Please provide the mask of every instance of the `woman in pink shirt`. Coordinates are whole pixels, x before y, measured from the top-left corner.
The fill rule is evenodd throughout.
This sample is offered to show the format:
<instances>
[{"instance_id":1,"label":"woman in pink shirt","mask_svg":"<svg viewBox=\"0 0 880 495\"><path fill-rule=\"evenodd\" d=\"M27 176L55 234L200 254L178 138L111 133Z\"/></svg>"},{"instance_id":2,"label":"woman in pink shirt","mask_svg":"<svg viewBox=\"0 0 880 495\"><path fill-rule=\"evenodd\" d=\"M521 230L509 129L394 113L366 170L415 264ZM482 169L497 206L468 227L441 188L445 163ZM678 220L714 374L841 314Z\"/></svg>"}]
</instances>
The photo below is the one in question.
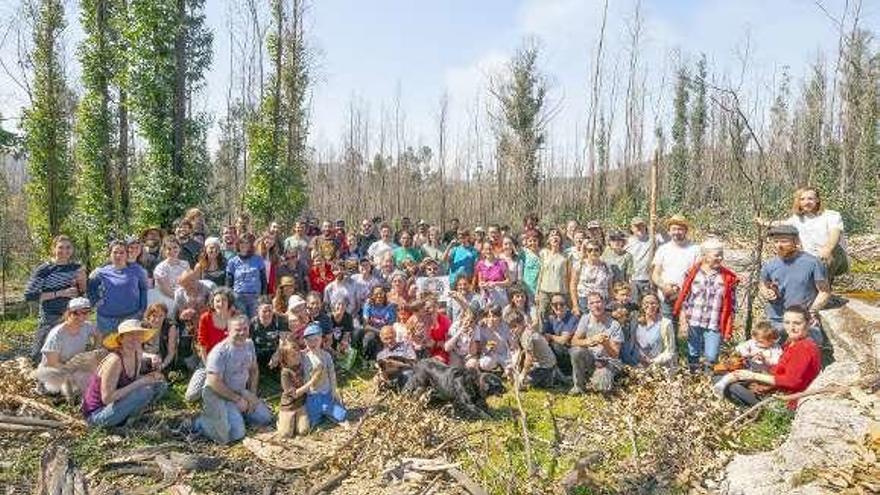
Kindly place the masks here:
<instances>
[{"instance_id":1,"label":"woman in pink shirt","mask_svg":"<svg viewBox=\"0 0 880 495\"><path fill-rule=\"evenodd\" d=\"M491 302L497 304L502 307L507 305L508 301L506 290L510 284L510 280L508 274L508 265L503 259L496 257L493 245L489 242L484 242L481 246L481 259L476 263L475 270L477 278L478 286L482 293L482 298L485 303Z\"/></svg>"}]
</instances>

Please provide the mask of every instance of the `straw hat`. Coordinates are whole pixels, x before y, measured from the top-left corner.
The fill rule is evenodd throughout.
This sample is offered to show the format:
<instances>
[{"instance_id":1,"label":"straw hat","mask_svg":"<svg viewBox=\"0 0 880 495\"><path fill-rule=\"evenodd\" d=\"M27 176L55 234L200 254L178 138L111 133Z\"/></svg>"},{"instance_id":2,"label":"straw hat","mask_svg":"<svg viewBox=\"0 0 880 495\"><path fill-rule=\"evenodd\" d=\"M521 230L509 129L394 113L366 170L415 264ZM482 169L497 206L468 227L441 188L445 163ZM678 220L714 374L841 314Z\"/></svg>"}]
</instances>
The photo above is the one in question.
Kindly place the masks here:
<instances>
[{"instance_id":1,"label":"straw hat","mask_svg":"<svg viewBox=\"0 0 880 495\"><path fill-rule=\"evenodd\" d=\"M691 229L691 225L687 219L683 215L679 214L675 214L669 218L666 222L667 229L668 228L673 225L677 225L682 226L689 230Z\"/></svg>"},{"instance_id":2,"label":"straw hat","mask_svg":"<svg viewBox=\"0 0 880 495\"><path fill-rule=\"evenodd\" d=\"M294 277L290 276L282 276L279 283L279 288L283 288L289 286L296 286Z\"/></svg>"},{"instance_id":3,"label":"straw hat","mask_svg":"<svg viewBox=\"0 0 880 495\"><path fill-rule=\"evenodd\" d=\"M121 346L121 336L125 334L139 332L141 335L141 343L147 342L153 338L157 330L153 329L143 328L140 321L135 319L129 319L122 322L119 326L116 332L113 332L103 339L103 345L110 350L117 349Z\"/></svg>"}]
</instances>

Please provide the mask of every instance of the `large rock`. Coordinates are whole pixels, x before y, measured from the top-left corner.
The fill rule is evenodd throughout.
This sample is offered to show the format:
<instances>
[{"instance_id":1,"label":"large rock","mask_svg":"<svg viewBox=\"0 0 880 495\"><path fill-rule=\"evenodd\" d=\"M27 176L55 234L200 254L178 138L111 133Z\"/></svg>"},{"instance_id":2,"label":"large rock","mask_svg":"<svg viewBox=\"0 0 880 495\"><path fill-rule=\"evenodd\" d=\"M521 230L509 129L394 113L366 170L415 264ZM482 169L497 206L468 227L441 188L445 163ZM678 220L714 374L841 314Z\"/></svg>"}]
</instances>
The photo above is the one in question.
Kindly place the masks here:
<instances>
[{"instance_id":1,"label":"large rock","mask_svg":"<svg viewBox=\"0 0 880 495\"><path fill-rule=\"evenodd\" d=\"M861 403L846 394L836 395L822 394L801 399L789 436L781 446L773 451L752 455L736 455L726 468L719 492L732 495L811 494L827 493L828 489L818 485L809 473L827 466L846 466L861 458L861 447L875 411L866 410ZM822 312L823 325L834 347L835 362L826 367L810 387L813 391L831 384L852 385L877 372L878 348L873 339L880 334L880 309L853 299L844 307Z\"/></svg>"}]
</instances>

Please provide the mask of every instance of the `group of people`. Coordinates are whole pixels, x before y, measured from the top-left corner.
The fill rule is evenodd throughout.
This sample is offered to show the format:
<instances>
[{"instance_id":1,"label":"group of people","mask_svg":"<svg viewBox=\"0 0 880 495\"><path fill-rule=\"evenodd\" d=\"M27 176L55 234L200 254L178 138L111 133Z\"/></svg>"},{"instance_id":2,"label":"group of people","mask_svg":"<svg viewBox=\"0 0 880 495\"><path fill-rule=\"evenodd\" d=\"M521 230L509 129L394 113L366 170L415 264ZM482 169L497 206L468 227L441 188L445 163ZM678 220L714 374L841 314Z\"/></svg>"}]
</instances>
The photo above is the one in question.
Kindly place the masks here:
<instances>
[{"instance_id":1,"label":"group of people","mask_svg":"<svg viewBox=\"0 0 880 495\"><path fill-rule=\"evenodd\" d=\"M130 421L167 390L164 374L172 368L191 372L185 399L202 403L194 430L222 444L243 438L246 424L269 425L275 420L282 435L304 434L326 419L346 425L347 412L337 385L337 373L375 362L380 383L401 385L415 360L432 358L447 365L503 375L526 387L568 387L571 394L613 391L616 377L625 366L674 368L679 365L678 336L688 343L683 361L692 372L713 372L724 344L733 339L739 277L724 262L724 242L711 235L698 244L691 240L692 228L685 216L675 215L665 221L665 232L651 239L645 220L633 217L627 231L608 232L598 220L582 226L574 220L542 230L535 215L529 215L517 231L496 224L470 229L453 218L449 230L404 217L395 226L378 218L364 219L353 233L341 221L296 220L288 237L278 221L256 234L246 214L223 228L219 237L208 236L204 214L191 208L167 236L159 227L108 244L109 262L87 273L75 259L72 241L63 235L55 239L52 259L34 270L25 297L40 303L40 317L32 349L39 392L82 398L82 410L90 425L115 426ZM841 215L823 208L815 188L796 191L792 217L778 223L755 219L767 227L776 255L762 265L760 291L766 302L767 321L757 324L751 339L734 347L746 367L718 379L717 392L739 403L750 404L776 389L793 393L805 389L822 368L817 313L829 300L831 279L848 268ZM278 372L283 391L277 419L258 393L259 375Z\"/></svg>"}]
</instances>

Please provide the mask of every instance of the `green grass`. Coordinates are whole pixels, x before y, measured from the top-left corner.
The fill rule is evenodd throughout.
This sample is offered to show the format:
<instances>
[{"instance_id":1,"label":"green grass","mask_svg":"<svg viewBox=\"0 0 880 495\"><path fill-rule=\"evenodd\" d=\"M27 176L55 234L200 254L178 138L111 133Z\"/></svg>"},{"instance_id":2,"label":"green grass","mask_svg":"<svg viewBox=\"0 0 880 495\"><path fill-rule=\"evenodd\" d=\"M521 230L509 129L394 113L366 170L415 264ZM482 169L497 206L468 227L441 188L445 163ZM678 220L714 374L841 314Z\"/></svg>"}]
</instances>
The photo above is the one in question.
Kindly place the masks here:
<instances>
[{"instance_id":1,"label":"green grass","mask_svg":"<svg viewBox=\"0 0 880 495\"><path fill-rule=\"evenodd\" d=\"M749 452L755 452L771 450L779 445L789 433L794 414L783 405L775 405L765 409L757 420L743 428L738 437L738 442L742 449Z\"/></svg>"},{"instance_id":2,"label":"green grass","mask_svg":"<svg viewBox=\"0 0 880 495\"><path fill-rule=\"evenodd\" d=\"M20 319L4 319L0 318L0 359L7 354L14 354L21 349L28 349L33 335L37 327L37 320L34 316Z\"/></svg>"}]
</instances>

